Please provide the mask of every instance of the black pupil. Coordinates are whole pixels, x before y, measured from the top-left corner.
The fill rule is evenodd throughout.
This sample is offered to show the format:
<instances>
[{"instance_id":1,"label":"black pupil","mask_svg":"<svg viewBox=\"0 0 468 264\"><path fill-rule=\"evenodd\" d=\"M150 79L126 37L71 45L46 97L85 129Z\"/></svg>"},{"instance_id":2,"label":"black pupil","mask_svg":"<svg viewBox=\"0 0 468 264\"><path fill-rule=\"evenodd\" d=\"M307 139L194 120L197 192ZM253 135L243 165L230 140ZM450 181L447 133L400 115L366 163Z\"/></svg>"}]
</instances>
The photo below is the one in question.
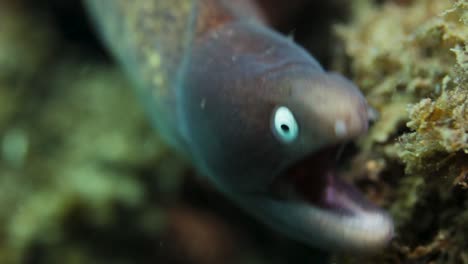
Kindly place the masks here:
<instances>
[{"instance_id":1,"label":"black pupil","mask_svg":"<svg viewBox=\"0 0 468 264\"><path fill-rule=\"evenodd\" d=\"M281 128L284 132L289 132L289 126L288 126L284 124L283 125L282 123Z\"/></svg>"}]
</instances>

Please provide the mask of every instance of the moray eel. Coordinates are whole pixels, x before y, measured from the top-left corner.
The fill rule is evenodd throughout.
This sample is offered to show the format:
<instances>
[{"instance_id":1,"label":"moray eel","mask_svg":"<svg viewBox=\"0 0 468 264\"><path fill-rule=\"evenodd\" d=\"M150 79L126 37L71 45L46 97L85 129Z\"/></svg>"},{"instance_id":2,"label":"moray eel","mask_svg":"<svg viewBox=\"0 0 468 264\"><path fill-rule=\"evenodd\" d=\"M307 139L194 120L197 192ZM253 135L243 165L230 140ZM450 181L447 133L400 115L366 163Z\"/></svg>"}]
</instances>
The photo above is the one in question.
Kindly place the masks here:
<instances>
[{"instance_id":1,"label":"moray eel","mask_svg":"<svg viewBox=\"0 0 468 264\"><path fill-rule=\"evenodd\" d=\"M338 74L326 72L314 58L291 40L270 28L267 17L255 3L248 0L132 0L85 0L85 4L103 40L135 83L135 88L156 128L167 143L191 159L201 175L206 175L216 187L238 205L267 225L291 238L325 250L349 250L368 251L383 247L393 236L393 222L386 213L369 202L351 185L337 177L334 160L338 146L365 133L368 126L367 105L365 99L354 84Z\"/></svg>"}]
</instances>

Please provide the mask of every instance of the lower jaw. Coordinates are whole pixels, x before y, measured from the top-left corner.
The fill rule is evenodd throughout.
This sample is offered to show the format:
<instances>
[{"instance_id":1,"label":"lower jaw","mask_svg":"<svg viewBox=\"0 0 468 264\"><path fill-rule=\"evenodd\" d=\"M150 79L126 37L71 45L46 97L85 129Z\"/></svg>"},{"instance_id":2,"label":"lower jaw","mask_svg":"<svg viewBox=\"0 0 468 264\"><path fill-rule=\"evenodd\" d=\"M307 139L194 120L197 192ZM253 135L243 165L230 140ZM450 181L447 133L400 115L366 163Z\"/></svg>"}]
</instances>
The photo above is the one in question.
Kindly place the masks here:
<instances>
[{"instance_id":1,"label":"lower jaw","mask_svg":"<svg viewBox=\"0 0 468 264\"><path fill-rule=\"evenodd\" d=\"M368 210L354 211L351 215L349 211L331 210L316 207L304 201L289 201L277 200L267 196L259 195L243 197L238 201L245 209L275 230L295 240L300 241L314 247L329 251L345 251L372 252L386 245L393 236L393 224L391 218L384 212L378 209L367 211Z\"/></svg>"},{"instance_id":2,"label":"lower jaw","mask_svg":"<svg viewBox=\"0 0 468 264\"><path fill-rule=\"evenodd\" d=\"M357 250L362 252L371 251L384 246L393 237L393 224L390 216L367 200L355 187L339 178L330 161L336 151L331 147L301 161L276 180L272 186L272 192L260 196L252 197L247 209L275 229L295 239L326 250Z\"/></svg>"}]
</instances>

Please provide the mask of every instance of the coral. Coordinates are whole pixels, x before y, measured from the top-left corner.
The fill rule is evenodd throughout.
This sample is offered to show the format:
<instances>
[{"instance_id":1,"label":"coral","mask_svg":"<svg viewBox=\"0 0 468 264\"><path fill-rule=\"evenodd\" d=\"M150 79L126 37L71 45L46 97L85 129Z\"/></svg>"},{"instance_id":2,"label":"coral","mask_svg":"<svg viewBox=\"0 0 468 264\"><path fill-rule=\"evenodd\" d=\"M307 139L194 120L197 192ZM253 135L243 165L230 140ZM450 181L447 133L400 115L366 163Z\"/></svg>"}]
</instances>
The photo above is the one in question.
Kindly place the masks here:
<instances>
[{"instance_id":1,"label":"coral","mask_svg":"<svg viewBox=\"0 0 468 264\"><path fill-rule=\"evenodd\" d=\"M468 195L467 189L468 147L468 19L468 3L464 1L445 1L416 0L412 1L388 1L378 7L369 1L359 1L351 24L337 27L338 35L345 41L345 49L351 60L351 68L357 84L363 89L370 104L380 115L370 130L370 135L361 142L367 157L378 157L386 161L381 173L381 180L393 188L386 201L397 225L396 238L393 244L387 251L376 257L364 260L344 258L344 262L391 263L412 263L416 261L436 263L467 263L466 251L466 212L468 205L464 200ZM399 169L397 164L402 164L404 169Z\"/></svg>"}]
</instances>

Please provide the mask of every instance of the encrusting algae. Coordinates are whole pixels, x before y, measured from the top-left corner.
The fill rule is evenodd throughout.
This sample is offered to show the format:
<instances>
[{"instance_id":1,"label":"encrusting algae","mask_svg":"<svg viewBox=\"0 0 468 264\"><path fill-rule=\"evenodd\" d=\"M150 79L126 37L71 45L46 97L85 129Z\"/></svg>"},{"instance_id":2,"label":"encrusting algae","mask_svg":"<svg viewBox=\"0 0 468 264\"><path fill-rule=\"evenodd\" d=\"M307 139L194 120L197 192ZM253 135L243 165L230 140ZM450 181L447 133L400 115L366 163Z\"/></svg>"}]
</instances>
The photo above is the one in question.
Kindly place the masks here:
<instances>
[{"instance_id":1,"label":"encrusting algae","mask_svg":"<svg viewBox=\"0 0 468 264\"><path fill-rule=\"evenodd\" d=\"M361 154L384 163L384 168L380 168L381 184L387 186L384 199L396 221L396 237L388 252L363 262L370 263L411 263L415 261L437 263L468 263L467 241L468 233L468 187L468 5L467 1L433 1L415 0L387 2L377 7L369 1L360 1L351 24L337 28L338 33L344 40L347 53L351 57L354 79L365 92L370 105L378 111L379 117L370 129L370 135L361 142L364 150ZM400 163L405 169L397 169ZM348 260L352 263L363 260Z\"/></svg>"}]
</instances>

